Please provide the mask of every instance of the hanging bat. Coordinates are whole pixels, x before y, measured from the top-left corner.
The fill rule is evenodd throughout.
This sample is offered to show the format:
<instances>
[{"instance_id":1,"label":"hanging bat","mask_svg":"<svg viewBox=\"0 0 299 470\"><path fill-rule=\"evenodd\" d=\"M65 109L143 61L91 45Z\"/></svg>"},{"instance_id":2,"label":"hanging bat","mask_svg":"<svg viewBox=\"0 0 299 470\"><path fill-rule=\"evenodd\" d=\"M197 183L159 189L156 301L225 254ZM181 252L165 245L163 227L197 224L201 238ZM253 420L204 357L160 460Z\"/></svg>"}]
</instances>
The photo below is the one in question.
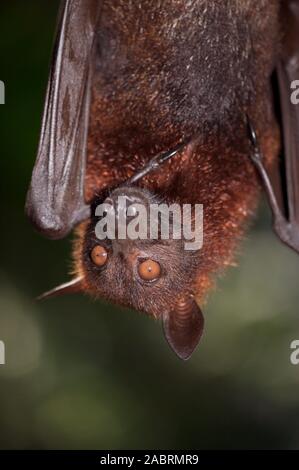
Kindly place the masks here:
<instances>
[{"instance_id":1,"label":"hanging bat","mask_svg":"<svg viewBox=\"0 0 299 470\"><path fill-rule=\"evenodd\" d=\"M142 0L66 0L62 2L47 92L39 147L26 204L26 211L34 226L45 236L56 239L64 237L76 227L77 238L74 244L74 279L48 292L45 296L81 291L141 311L162 320L167 341L181 359L189 359L203 332L203 316L199 305L203 302L216 274L232 263L235 249L248 219L257 205L260 185L264 187L273 213L274 230L283 242L299 252L299 108L290 103L291 82L299 77L299 1L257 0L192 0ZM182 240L99 240L94 233L98 219L94 208L106 201L115 202L120 195L135 203L204 204L204 241L201 250L184 251Z\"/></svg>"}]
</instances>

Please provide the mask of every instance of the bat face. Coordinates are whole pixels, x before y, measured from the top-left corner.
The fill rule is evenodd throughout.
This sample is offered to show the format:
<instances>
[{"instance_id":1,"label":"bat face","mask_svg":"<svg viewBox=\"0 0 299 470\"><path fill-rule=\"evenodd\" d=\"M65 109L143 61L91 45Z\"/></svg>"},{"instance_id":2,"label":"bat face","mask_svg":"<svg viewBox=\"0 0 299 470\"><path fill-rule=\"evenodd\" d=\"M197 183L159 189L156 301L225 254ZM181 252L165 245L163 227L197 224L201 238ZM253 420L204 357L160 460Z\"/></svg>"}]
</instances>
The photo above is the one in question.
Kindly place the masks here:
<instances>
[{"instance_id":1,"label":"bat face","mask_svg":"<svg viewBox=\"0 0 299 470\"><path fill-rule=\"evenodd\" d=\"M103 200L96 200L95 204L98 208L103 203L104 214L100 217L92 217L91 221L80 230L76 253L76 271L83 279L83 283L87 292L94 296L99 297L145 312L158 318L166 311L173 308L177 300L191 291L193 285L189 281L195 276L195 251L184 251L184 239L173 239L173 220L169 220L169 239L161 239L161 230L158 230L156 239L150 239L150 206L154 207L161 202L158 197L154 195L147 190L135 187L123 187L113 191ZM112 240L108 238L101 240L97 237L97 226L103 222L104 218L115 222L115 233ZM130 225L141 222L141 218L136 219L136 213L142 208L145 217L142 221L143 239L132 239L129 233ZM127 228L127 233L122 239L121 228ZM125 227L120 227L119 223L123 215ZM111 219L107 218L111 206ZM120 205L125 201L125 206Z\"/></svg>"},{"instance_id":2,"label":"bat face","mask_svg":"<svg viewBox=\"0 0 299 470\"><path fill-rule=\"evenodd\" d=\"M97 297L104 298L118 304L133 308L146 313L156 318L162 318L165 336L170 345L180 358L188 359L196 346L202 334L204 322L203 315L195 300L190 279L195 279L196 257L193 252L184 250L184 240L175 238L174 234L179 226L174 217L168 219L168 228L172 236L167 239L162 238L161 224L154 222L156 237L151 239L151 228L153 228L153 220L150 216L152 207L160 204L159 198L147 190L136 187L124 186L111 191L108 195L94 200L95 215L79 229L74 256L79 289ZM139 228L143 228L143 237L137 239L130 230L132 223ZM114 229L109 232L108 226L111 221ZM136 214L143 215L136 221ZM124 229L127 233L126 237L121 233ZM102 230L105 225L107 230Z\"/></svg>"},{"instance_id":3,"label":"bat face","mask_svg":"<svg viewBox=\"0 0 299 470\"><path fill-rule=\"evenodd\" d=\"M82 291L146 313L163 321L165 336L172 347L183 360L189 357L202 334L203 318L195 299L200 300L211 285L210 278L231 262L236 243L242 234L245 221L257 203L258 175L265 188L274 218L274 229L283 242L299 251L298 221L299 215L299 171L298 108L290 106L289 92L291 84L299 75L298 26L299 21L298 0L265 0L258 2L233 0L222 2L206 0L157 2L146 0L142 3L120 0L64 0L62 6L47 95L39 149L26 204L27 213L40 232L51 238L62 238L80 223L74 252L76 279L47 294ZM151 206L162 202L170 204L201 203L204 207L204 243L202 249L186 251L184 237L174 237L179 224L174 218L167 219L174 235L164 238L158 229L158 236L151 237ZM176 160L167 163L162 171L152 157L156 153L171 148L195 135L198 143L188 146ZM136 228L136 206L143 206L146 237L124 236L122 230ZM267 172L284 145L284 170L278 175L276 188ZM275 189L286 195L289 221L278 204ZM102 236L107 219L115 221L107 229L110 236ZM278 78L278 91L271 86L273 72ZM142 170L147 165L157 173L148 174ZM147 176L135 185L138 172ZM281 104L280 115L276 116L278 100Z\"/></svg>"}]
</instances>

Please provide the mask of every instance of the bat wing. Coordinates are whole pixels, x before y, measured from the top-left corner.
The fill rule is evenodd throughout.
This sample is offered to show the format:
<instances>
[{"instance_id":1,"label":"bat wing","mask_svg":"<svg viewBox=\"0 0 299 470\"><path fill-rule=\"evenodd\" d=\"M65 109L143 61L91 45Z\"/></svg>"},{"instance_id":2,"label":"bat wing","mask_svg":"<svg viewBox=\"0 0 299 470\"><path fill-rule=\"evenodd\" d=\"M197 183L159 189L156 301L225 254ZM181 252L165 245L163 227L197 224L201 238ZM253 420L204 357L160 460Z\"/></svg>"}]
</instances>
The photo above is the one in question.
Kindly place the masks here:
<instances>
[{"instance_id":1,"label":"bat wing","mask_svg":"<svg viewBox=\"0 0 299 470\"><path fill-rule=\"evenodd\" d=\"M99 15L100 0L63 0L61 4L57 35L55 43L48 84L40 139L37 157L26 202L26 213L39 231L50 238L62 238L68 234L75 224L89 217L89 210L84 200L84 186L86 159L86 143L88 128L90 96L91 63L94 39Z\"/></svg>"},{"instance_id":2,"label":"bat wing","mask_svg":"<svg viewBox=\"0 0 299 470\"><path fill-rule=\"evenodd\" d=\"M299 102L297 105L294 100L295 96L293 92L295 86L299 87L299 0L288 1L286 5L287 10L285 15L287 24L287 28L283 51L283 56L281 62L278 66L277 70L282 118L283 152L283 162L285 166L282 176L285 176L285 189L287 200L287 216L290 222L297 223L299 231Z\"/></svg>"},{"instance_id":3,"label":"bat wing","mask_svg":"<svg viewBox=\"0 0 299 470\"><path fill-rule=\"evenodd\" d=\"M263 165L263 159L258 147L254 130L251 127L251 138L255 148L255 152L252 157L265 189L273 217L273 228L281 241L299 253L299 0L285 0L282 5L283 17L285 28L285 32L280 61L276 69L280 105L281 119L282 149L280 165L275 168L270 176Z\"/></svg>"}]
</instances>

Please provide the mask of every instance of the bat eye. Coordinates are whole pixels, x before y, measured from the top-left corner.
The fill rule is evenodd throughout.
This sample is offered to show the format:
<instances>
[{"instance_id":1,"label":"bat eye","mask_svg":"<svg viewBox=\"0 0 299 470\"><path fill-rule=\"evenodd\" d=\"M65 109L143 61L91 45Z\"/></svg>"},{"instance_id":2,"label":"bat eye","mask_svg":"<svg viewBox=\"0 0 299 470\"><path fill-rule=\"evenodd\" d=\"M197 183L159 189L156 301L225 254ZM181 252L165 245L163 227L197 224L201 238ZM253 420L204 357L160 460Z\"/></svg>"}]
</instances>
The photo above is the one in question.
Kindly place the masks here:
<instances>
[{"instance_id":1,"label":"bat eye","mask_svg":"<svg viewBox=\"0 0 299 470\"><path fill-rule=\"evenodd\" d=\"M99 245L98 245L94 247L91 252L91 258L94 264L98 266L103 266L106 264L108 256L108 254L106 250L103 246Z\"/></svg>"},{"instance_id":2,"label":"bat eye","mask_svg":"<svg viewBox=\"0 0 299 470\"><path fill-rule=\"evenodd\" d=\"M140 263L138 267L138 271L141 278L142 279L146 281L152 281L159 278L161 274L161 268L159 263L150 259L149 259Z\"/></svg>"}]
</instances>

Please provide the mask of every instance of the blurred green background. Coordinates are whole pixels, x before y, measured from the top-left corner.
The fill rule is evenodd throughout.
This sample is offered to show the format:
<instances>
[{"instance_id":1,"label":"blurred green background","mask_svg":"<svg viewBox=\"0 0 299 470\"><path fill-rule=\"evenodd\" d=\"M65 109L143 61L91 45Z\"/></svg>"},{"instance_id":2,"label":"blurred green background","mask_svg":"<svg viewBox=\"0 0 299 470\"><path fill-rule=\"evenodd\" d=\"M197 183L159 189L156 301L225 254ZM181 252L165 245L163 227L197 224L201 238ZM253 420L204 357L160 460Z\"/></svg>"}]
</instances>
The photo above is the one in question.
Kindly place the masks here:
<instances>
[{"instance_id":1,"label":"blurred green background","mask_svg":"<svg viewBox=\"0 0 299 470\"><path fill-rule=\"evenodd\" d=\"M0 366L0 449L70 449L89 448L108 449L123 448L184 449L299 448L299 368L290 364L290 342L299 338L299 258L277 241L269 229L270 221L268 212L263 207L241 249L238 267L231 270L221 281L206 308L206 331L200 346L188 364L180 362L169 349L161 333L159 325L144 316L80 296L54 299L39 304L33 300L36 295L67 279L70 261L70 240L50 242L33 231L23 212L26 191L35 157L58 1L32 0L0 1L1 54L0 79L6 83L6 104L0 108L1 156L1 200L0 337L6 344L6 366Z\"/></svg>"}]
</instances>

